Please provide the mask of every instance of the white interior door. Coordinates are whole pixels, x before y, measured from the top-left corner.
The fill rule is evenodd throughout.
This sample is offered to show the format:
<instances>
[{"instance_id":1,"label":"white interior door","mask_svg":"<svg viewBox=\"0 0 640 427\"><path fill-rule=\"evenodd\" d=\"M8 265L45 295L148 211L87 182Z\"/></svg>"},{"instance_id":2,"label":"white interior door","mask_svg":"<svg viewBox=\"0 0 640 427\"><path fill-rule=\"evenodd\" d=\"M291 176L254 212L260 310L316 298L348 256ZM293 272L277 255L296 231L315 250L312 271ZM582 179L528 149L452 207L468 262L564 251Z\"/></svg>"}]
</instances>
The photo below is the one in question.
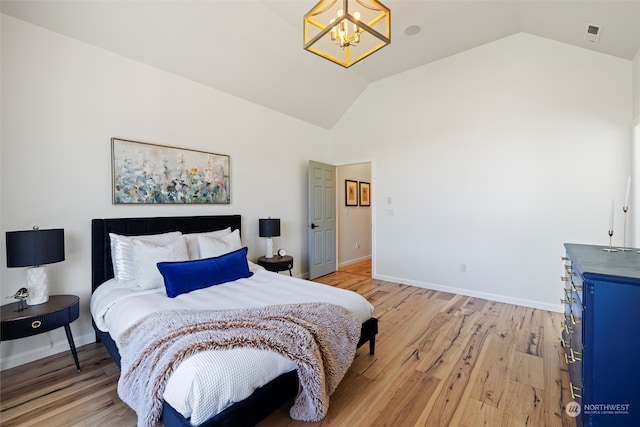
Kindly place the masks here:
<instances>
[{"instance_id":1,"label":"white interior door","mask_svg":"<svg viewBox=\"0 0 640 427\"><path fill-rule=\"evenodd\" d=\"M336 271L337 262L336 257L336 170L334 166L313 161L309 161L308 174L308 193L309 205L308 214L309 272L310 280Z\"/></svg>"}]
</instances>

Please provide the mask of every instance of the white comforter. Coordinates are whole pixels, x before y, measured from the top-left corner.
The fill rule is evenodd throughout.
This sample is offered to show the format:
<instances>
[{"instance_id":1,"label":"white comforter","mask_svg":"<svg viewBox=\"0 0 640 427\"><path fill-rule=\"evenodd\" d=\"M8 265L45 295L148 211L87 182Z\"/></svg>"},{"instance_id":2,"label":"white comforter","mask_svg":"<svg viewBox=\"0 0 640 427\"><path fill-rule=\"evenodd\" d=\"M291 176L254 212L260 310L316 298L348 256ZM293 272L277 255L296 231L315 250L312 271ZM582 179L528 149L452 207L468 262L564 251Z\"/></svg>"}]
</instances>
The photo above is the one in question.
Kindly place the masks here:
<instances>
[{"instance_id":1,"label":"white comforter","mask_svg":"<svg viewBox=\"0 0 640 427\"><path fill-rule=\"evenodd\" d=\"M361 296L353 292L270 272L250 262L251 270L255 273L252 277L218 285L181 295L175 298L168 298L163 288L144 291L131 291L133 283L121 283L111 280L100 286L93 294L91 300L91 311L97 327L103 331L108 331L118 345L120 335L130 326L146 315L156 311L180 308L209 309L220 310L263 306L288 303L325 302L340 305L350 310L364 322L371 317L374 307ZM164 400L196 426L232 404L251 395L255 389L265 384L281 374L296 369L293 362L275 353L251 349L205 351L189 358L179 365L168 381L164 394Z\"/></svg>"}]
</instances>

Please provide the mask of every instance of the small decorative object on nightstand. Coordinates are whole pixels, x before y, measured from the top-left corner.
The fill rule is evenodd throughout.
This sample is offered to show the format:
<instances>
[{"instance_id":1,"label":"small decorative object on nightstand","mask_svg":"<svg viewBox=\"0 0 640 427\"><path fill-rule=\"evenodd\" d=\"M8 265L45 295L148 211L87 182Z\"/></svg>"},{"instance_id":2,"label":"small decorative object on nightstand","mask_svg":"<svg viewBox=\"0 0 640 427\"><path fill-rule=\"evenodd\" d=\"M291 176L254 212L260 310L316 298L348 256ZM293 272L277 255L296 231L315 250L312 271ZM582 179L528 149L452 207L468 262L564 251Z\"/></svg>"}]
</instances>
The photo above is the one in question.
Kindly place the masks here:
<instances>
[{"instance_id":1,"label":"small decorative object on nightstand","mask_svg":"<svg viewBox=\"0 0 640 427\"><path fill-rule=\"evenodd\" d=\"M69 324L79 317L79 298L74 295L52 295L46 303L29 306L21 311L16 311L18 302L0 306L1 321L0 326L0 340L4 341L22 338L50 331L60 327L64 327L78 373L80 368L76 349Z\"/></svg>"},{"instance_id":2,"label":"small decorative object on nightstand","mask_svg":"<svg viewBox=\"0 0 640 427\"><path fill-rule=\"evenodd\" d=\"M286 255L284 256L278 256L269 258L263 257L258 257L258 264L268 270L268 271L277 272L288 270L291 277L292 275L291 270L293 267L293 257Z\"/></svg>"},{"instance_id":3,"label":"small decorative object on nightstand","mask_svg":"<svg viewBox=\"0 0 640 427\"><path fill-rule=\"evenodd\" d=\"M28 296L28 292L27 288L21 288L13 295L5 298L12 298L17 299L19 300L15 311L21 311L26 309L27 307L25 301L26 300Z\"/></svg>"}]
</instances>

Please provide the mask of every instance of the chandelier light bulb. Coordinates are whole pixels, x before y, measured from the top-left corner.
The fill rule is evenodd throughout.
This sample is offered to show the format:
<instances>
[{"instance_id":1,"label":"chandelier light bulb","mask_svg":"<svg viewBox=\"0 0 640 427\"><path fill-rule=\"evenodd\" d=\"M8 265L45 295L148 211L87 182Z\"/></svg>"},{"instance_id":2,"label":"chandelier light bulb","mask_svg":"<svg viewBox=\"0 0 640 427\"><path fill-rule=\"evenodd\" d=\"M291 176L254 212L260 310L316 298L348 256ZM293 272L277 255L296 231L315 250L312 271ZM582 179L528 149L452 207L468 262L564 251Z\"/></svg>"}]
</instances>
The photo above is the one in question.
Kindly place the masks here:
<instances>
[{"instance_id":1,"label":"chandelier light bulb","mask_svg":"<svg viewBox=\"0 0 640 427\"><path fill-rule=\"evenodd\" d=\"M331 41L335 43L337 39L337 26L335 25L331 28L330 35ZM330 25L334 23L335 21L335 19L331 19L330 21Z\"/></svg>"},{"instance_id":2,"label":"chandelier light bulb","mask_svg":"<svg viewBox=\"0 0 640 427\"><path fill-rule=\"evenodd\" d=\"M348 28L348 19L342 18L344 15L344 9L337 10L337 17L330 20L329 25L331 25L330 38L332 42L340 46L341 49L351 46L357 46L360 41L360 29L357 24L353 24L353 35L350 36ZM353 15L356 20L360 21L360 14L357 10ZM339 22L335 23L337 18Z\"/></svg>"}]
</instances>

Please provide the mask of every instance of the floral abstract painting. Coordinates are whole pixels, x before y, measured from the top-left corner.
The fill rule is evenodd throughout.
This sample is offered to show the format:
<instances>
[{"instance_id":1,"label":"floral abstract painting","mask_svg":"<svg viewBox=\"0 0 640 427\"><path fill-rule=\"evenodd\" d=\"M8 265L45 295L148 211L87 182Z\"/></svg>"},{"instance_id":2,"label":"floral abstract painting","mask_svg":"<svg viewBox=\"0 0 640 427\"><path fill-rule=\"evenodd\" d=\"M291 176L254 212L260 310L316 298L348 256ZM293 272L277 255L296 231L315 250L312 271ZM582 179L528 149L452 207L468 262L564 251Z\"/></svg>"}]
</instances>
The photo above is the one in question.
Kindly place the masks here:
<instances>
[{"instance_id":1,"label":"floral abstract painting","mask_svg":"<svg viewBox=\"0 0 640 427\"><path fill-rule=\"evenodd\" d=\"M112 138L113 204L230 204L230 182L229 177L230 157L225 155Z\"/></svg>"}]
</instances>

